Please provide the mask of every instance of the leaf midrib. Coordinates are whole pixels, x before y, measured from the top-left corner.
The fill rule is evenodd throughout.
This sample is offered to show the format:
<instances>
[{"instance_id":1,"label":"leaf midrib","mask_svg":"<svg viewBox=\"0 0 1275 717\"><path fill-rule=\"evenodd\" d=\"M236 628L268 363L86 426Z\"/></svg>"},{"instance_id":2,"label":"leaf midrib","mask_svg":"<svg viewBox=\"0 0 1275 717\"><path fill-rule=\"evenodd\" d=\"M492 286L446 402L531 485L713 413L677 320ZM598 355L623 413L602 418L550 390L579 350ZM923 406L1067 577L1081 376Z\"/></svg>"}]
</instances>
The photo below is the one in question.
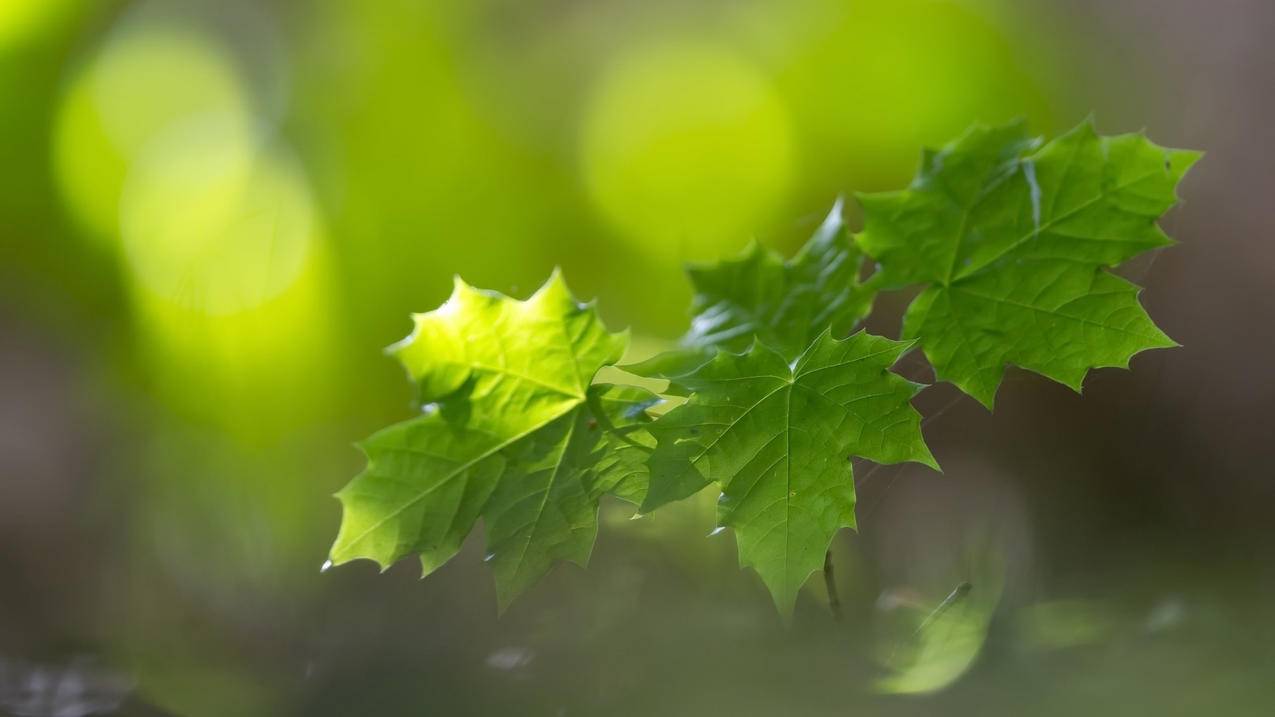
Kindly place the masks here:
<instances>
[{"instance_id":1,"label":"leaf midrib","mask_svg":"<svg viewBox=\"0 0 1275 717\"><path fill-rule=\"evenodd\" d=\"M347 547L357 545L375 531L404 512L439 488L479 463L523 439L578 407L582 401L576 401L543 422L536 424L508 439L495 445L486 451L460 465L442 477L438 481L388 513L382 518L357 536L346 543Z\"/></svg>"},{"instance_id":2,"label":"leaf midrib","mask_svg":"<svg viewBox=\"0 0 1275 717\"><path fill-rule=\"evenodd\" d=\"M527 551L535 536L536 531L544 514L548 501L561 470L576 429L577 421L572 420L563 441L548 482L544 489L544 493L518 557L515 563L514 574L515 585L523 569Z\"/></svg>"},{"instance_id":3,"label":"leaf midrib","mask_svg":"<svg viewBox=\"0 0 1275 717\"><path fill-rule=\"evenodd\" d=\"M996 303L1000 303L1041 313L1046 315L1074 321L1107 330L1150 341L1159 340L1160 337L1148 334L1144 334L1124 328L1101 323L1084 317L1062 313L1058 310L1041 307L1003 297L997 297L972 291L965 287L948 287L948 291L959 291L976 298ZM1096 296L1115 294L1118 292L1105 292ZM1089 298L1096 295L1086 294L1079 298Z\"/></svg>"},{"instance_id":4,"label":"leaf midrib","mask_svg":"<svg viewBox=\"0 0 1275 717\"><path fill-rule=\"evenodd\" d=\"M1097 195L1033 228L1033 230L1016 239L1006 248L967 273L952 278L953 270L949 270L949 275L941 284L948 287L976 276L987 270L1002 259L1011 254L1024 244L1112 195L1154 176L1154 170L1110 188L1100 187ZM959 249L967 229L966 218L986 198L981 196L979 200L963 211L961 231L957 238L957 250L953 256L953 265L959 255ZM1017 160L1018 164L1035 158L1029 157ZM1056 200L1059 193L1055 193L1051 206L1051 213Z\"/></svg>"}]
</instances>

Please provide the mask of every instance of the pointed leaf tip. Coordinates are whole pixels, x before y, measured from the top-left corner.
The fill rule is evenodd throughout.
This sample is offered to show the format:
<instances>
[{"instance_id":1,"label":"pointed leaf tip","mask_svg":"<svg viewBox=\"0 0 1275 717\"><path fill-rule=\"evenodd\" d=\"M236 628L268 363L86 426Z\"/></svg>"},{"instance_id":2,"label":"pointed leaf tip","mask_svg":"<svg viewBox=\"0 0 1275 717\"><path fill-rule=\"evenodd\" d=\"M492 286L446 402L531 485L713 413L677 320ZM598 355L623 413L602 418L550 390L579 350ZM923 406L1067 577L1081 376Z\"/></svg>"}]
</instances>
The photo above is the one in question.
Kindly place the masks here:
<instances>
[{"instance_id":1,"label":"pointed leaf tip","mask_svg":"<svg viewBox=\"0 0 1275 717\"><path fill-rule=\"evenodd\" d=\"M824 550L839 527L854 524L855 493L842 461L828 462L828 455L860 456L884 464L929 457L919 428L920 416L911 405L912 383L888 370L894 351L882 351L882 346L896 343L861 332L839 341L825 331L801 355L797 370L789 369L786 359L759 340L743 355L719 351L717 358L678 380L693 391L687 402L671 410L650 426L657 443L651 457L649 508L693 494L714 481L722 491L718 506L719 525L733 529L742 564L756 570L771 591L781 613L790 612L801 583L822 565Z\"/></svg>"},{"instance_id":2,"label":"pointed leaf tip","mask_svg":"<svg viewBox=\"0 0 1275 717\"><path fill-rule=\"evenodd\" d=\"M870 311L876 288L865 286L858 277L865 258L845 231L840 199L797 254L785 261L778 253L753 240L740 255L714 264L686 266L694 289L691 328L680 342L686 349L722 349L733 352L747 351L756 337L787 358L796 357L821 330L832 327L837 334L846 333Z\"/></svg>"},{"instance_id":3,"label":"pointed leaf tip","mask_svg":"<svg viewBox=\"0 0 1275 717\"><path fill-rule=\"evenodd\" d=\"M1091 117L1060 137L1038 147L1016 132L973 131L944 150L944 159L923 171L927 179L902 192L875 196L864 205L865 228L855 239L881 266L882 285L896 287L919 284L925 287L905 313L903 336L917 339L938 376L958 386L990 410L1007 365L1016 365L1074 387L1089 368L1120 364L1137 351L1160 346L1160 333L1137 299L1136 289L1105 271L1137 255L1168 243L1155 221L1177 202L1176 177L1165 177L1165 154L1146 140L1097 135ZM1018 171L1030 161L1031 173ZM1005 179L1026 176L1027 183Z\"/></svg>"},{"instance_id":4,"label":"pointed leaf tip","mask_svg":"<svg viewBox=\"0 0 1275 717\"><path fill-rule=\"evenodd\" d=\"M602 494L623 482L629 493L641 490L645 476L607 449L610 431L588 429L598 424L586 397L609 388L590 384L599 369L620 359L627 333L610 333L591 307L581 307L570 295L559 272L554 272L532 302L520 302L502 294L474 289L458 279L451 298L437 310L417 316L415 332L394 351L416 384L422 404L436 403L440 406L378 432L362 443L368 467L338 494L343 510L341 528L331 556L335 563L358 556L372 559L384 568L415 552L426 575L452 558L479 518L486 524L501 601L505 605L561 560L586 560L596 529L597 504ZM628 427L630 440L642 417L609 416L610 424ZM545 497L535 503L520 499L532 487Z\"/></svg>"}]
</instances>

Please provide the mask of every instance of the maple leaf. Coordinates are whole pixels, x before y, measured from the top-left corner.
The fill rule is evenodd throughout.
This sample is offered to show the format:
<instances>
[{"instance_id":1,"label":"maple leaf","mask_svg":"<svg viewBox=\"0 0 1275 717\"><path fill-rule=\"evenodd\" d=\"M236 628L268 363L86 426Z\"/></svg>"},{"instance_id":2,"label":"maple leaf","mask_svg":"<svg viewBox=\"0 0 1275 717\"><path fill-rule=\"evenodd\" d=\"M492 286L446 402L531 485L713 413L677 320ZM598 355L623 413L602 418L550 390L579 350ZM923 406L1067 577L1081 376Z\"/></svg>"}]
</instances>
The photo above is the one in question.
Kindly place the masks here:
<instances>
[{"instance_id":1,"label":"maple leaf","mask_svg":"<svg viewBox=\"0 0 1275 717\"><path fill-rule=\"evenodd\" d=\"M1130 357L1143 350L1178 345L1154 325L1137 299L1140 288L1106 270L1141 253L1172 244L1155 222L1177 202L1175 187L1200 156L1197 152L1161 148L1139 134L1099 137L1088 120L1070 132L1046 144L1027 136L1022 124L974 128L939 152L925 152L920 173L907 190L858 196L865 212L865 226L855 242L880 264L880 285L893 288L922 283L927 286L906 311L902 338L916 338L937 374L991 408L1006 366L1013 363L1079 390L1091 367L1127 367Z\"/></svg>"},{"instance_id":2,"label":"maple leaf","mask_svg":"<svg viewBox=\"0 0 1275 717\"><path fill-rule=\"evenodd\" d=\"M472 288L457 278L452 296L437 310L416 316L413 334L390 349L418 386L423 415L386 428L360 444L368 459L367 468L336 495L344 506L341 527L330 556L333 565L368 557L385 568L406 555L418 553L425 575L453 557L479 517L483 517L501 610L560 559L586 564L597 530L598 500L607 491L635 501L645 490L644 458L654 440L644 434L647 408L658 398L639 388L590 384L599 367L617 362L627 345L627 334L608 333L591 305L577 303L556 271L543 287L525 302Z\"/></svg>"},{"instance_id":3,"label":"maple leaf","mask_svg":"<svg viewBox=\"0 0 1275 717\"><path fill-rule=\"evenodd\" d=\"M785 261L777 253L754 242L741 257L707 265L693 265L686 268L694 288L691 328L680 343L690 349L746 350L755 337L785 356L793 357L803 352L820 333L831 326L834 335L844 335L870 311L875 292L859 282L858 274L865 259L848 234L842 215L842 202L838 200L819 228L791 260Z\"/></svg>"},{"instance_id":4,"label":"maple leaf","mask_svg":"<svg viewBox=\"0 0 1275 717\"><path fill-rule=\"evenodd\" d=\"M677 376L656 371L647 375L668 379L676 391L690 394L688 401L665 414L648 428L658 443L650 458L650 487L642 506L643 513L692 494L714 481L720 485L719 524L736 531L741 565L756 568L783 614L790 614L797 592L811 572L819 568L834 534L842 527L855 527L855 491L850 457L858 456L880 463L915 461L938 467L920 435L919 415L909 402L921 387L887 370L912 343L898 342L860 332L840 341L825 329L800 356L791 361L756 339L746 353L719 351L712 360Z\"/></svg>"},{"instance_id":5,"label":"maple leaf","mask_svg":"<svg viewBox=\"0 0 1275 717\"><path fill-rule=\"evenodd\" d=\"M858 279L866 258L853 242L844 223L842 201L838 199L816 232L790 261L754 242L739 257L711 264L690 265L685 268L693 287L691 327L680 340L678 348L621 368L637 375L670 375L686 373L712 359L717 348L737 352L746 350L756 338L790 359L798 355L824 330L831 329L834 336L844 336L871 311L877 288Z\"/></svg>"}]
</instances>

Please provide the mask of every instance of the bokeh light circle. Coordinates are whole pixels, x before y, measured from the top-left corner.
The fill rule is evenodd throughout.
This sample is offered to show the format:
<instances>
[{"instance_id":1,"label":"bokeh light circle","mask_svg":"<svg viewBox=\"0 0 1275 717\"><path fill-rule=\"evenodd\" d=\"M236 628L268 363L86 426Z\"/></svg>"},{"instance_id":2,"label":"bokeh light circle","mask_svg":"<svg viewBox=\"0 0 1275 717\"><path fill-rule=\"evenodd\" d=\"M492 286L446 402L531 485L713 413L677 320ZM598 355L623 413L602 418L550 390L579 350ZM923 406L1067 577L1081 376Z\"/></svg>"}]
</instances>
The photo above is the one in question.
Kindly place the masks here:
<instances>
[{"instance_id":1,"label":"bokeh light circle","mask_svg":"<svg viewBox=\"0 0 1275 717\"><path fill-rule=\"evenodd\" d=\"M261 145L257 137L233 117L210 114L174 128L150 146L134 164L120 199L120 230L126 262L135 280L145 289L189 309L208 314L228 314L254 307L282 293L296 278L304 266L316 226L314 202L303 173L290 155L278 147Z\"/></svg>"},{"instance_id":2,"label":"bokeh light circle","mask_svg":"<svg viewBox=\"0 0 1275 717\"><path fill-rule=\"evenodd\" d=\"M152 139L190 118L215 113L247 125L251 123L251 104L231 59L215 43L197 32L182 27L150 24L132 24L117 29L68 84L56 120L53 157L58 182L64 198L74 215L90 233L100 237L114 237L117 227L119 194L131 163Z\"/></svg>"},{"instance_id":3,"label":"bokeh light circle","mask_svg":"<svg viewBox=\"0 0 1275 717\"><path fill-rule=\"evenodd\" d=\"M803 138L803 178L837 191L882 189L906 182L915 169L920 147L938 147L975 122L997 123L1027 114L1035 120L1048 114L1021 58L996 22L993 6L943 0L891 0L842 4L826 18L822 31L794 50L779 82L781 91L806 107L818 110L799 113L799 132Z\"/></svg>"},{"instance_id":4,"label":"bokeh light circle","mask_svg":"<svg viewBox=\"0 0 1275 717\"><path fill-rule=\"evenodd\" d=\"M792 171L792 145L788 113L764 74L727 49L695 44L664 44L645 47L623 58L603 74L585 112L581 141L582 173L593 201L626 237L658 255L702 260L743 244L783 200Z\"/></svg>"}]
</instances>

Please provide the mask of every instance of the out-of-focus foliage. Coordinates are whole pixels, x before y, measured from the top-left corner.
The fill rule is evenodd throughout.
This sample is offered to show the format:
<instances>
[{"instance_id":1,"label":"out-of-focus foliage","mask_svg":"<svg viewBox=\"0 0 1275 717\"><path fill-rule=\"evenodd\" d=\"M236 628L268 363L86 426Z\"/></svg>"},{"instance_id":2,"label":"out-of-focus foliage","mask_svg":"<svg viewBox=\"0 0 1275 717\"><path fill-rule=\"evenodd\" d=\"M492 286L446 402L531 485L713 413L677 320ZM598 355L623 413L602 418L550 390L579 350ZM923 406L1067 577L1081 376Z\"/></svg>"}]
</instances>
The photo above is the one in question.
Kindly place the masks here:
<instances>
[{"instance_id":1,"label":"out-of-focus foliage","mask_svg":"<svg viewBox=\"0 0 1275 717\"><path fill-rule=\"evenodd\" d=\"M1044 602L1026 607L1015 616L1014 623L1026 648L1036 650L1055 650L1099 644L1111 639L1121 623L1109 607L1095 601L1073 599Z\"/></svg>"},{"instance_id":2,"label":"out-of-focus foliage","mask_svg":"<svg viewBox=\"0 0 1275 717\"><path fill-rule=\"evenodd\" d=\"M615 66L599 79L599 87L585 111L581 151L586 184L604 214L641 250L684 254L688 246L693 255L734 246L779 205L790 182L794 163L790 121L782 101L761 71L730 50L689 40L680 44L644 46L613 62Z\"/></svg>"},{"instance_id":3,"label":"out-of-focus foliage","mask_svg":"<svg viewBox=\"0 0 1275 717\"><path fill-rule=\"evenodd\" d=\"M511 2L419 4L399 1L360 7L330 2L310 52L322 71L304 76L298 92L316 110L293 120L302 138L326 150L314 156L317 182L339 200L330 206L342 230L359 238L359 250L348 255L354 280L348 290L381 302L410 303L414 267L444 265L476 284L513 292L534 285L553 265L562 265L584 296L608 292L607 311L647 331L677 332L688 291L683 279L668 270L683 261L711 261L745 246L750 236L781 238L790 251L814 223L794 226L793 218L820 212L846 188L881 188L906 176L917 146L947 139L977 115L1001 120L1025 113L1048 126L1048 113L1027 67L1008 60L1014 44L985 10L932 0L879 3L799 0L779 11L767 2L664 3L612 2L533 7ZM936 85L940 68L962 78L964 90L912 91ZM961 27L968 53L951 53L951 28ZM435 293L445 291L447 273L424 280ZM893 106L901 98L924 105L915 115ZM935 43L912 43L918 32L935 38ZM887 73L858 72L866 64Z\"/></svg>"},{"instance_id":4,"label":"out-of-focus foliage","mask_svg":"<svg viewBox=\"0 0 1275 717\"><path fill-rule=\"evenodd\" d=\"M70 11L76 8L77 0L9 0L0 6L0 54L31 40L33 36L37 38L42 37L60 22L65 22Z\"/></svg>"},{"instance_id":5,"label":"out-of-focus foliage","mask_svg":"<svg viewBox=\"0 0 1275 717\"><path fill-rule=\"evenodd\" d=\"M975 530L975 537L962 536L967 543L959 547L959 571L950 571L963 579L944 595L940 593L928 599L919 595L903 596L888 592L878 600L877 608L884 613L876 649L878 662L883 672L875 687L884 693L916 695L938 691L952 685L974 665L988 640L990 626L1004 595L1006 577L1005 552L985 527Z\"/></svg>"},{"instance_id":6,"label":"out-of-focus foliage","mask_svg":"<svg viewBox=\"0 0 1275 717\"><path fill-rule=\"evenodd\" d=\"M227 164L242 163L250 145L251 103L233 62L216 42L190 27L139 24L119 28L87 59L68 83L55 128L54 159L65 200L87 231L104 241L121 232L119 207L125 183L137 162L164 163L179 161L184 152L203 150L202 161L217 160L205 173L187 171L187 181L215 181L225 175ZM163 189L165 184L134 178L141 191ZM162 206L182 208L189 197L176 197ZM189 221L183 229L192 233L201 223ZM182 276L180 267L165 267L172 276ZM215 225L202 230L215 235L220 227ZM163 244L153 245L160 252L168 249ZM218 124L209 126L209 117Z\"/></svg>"}]
</instances>

